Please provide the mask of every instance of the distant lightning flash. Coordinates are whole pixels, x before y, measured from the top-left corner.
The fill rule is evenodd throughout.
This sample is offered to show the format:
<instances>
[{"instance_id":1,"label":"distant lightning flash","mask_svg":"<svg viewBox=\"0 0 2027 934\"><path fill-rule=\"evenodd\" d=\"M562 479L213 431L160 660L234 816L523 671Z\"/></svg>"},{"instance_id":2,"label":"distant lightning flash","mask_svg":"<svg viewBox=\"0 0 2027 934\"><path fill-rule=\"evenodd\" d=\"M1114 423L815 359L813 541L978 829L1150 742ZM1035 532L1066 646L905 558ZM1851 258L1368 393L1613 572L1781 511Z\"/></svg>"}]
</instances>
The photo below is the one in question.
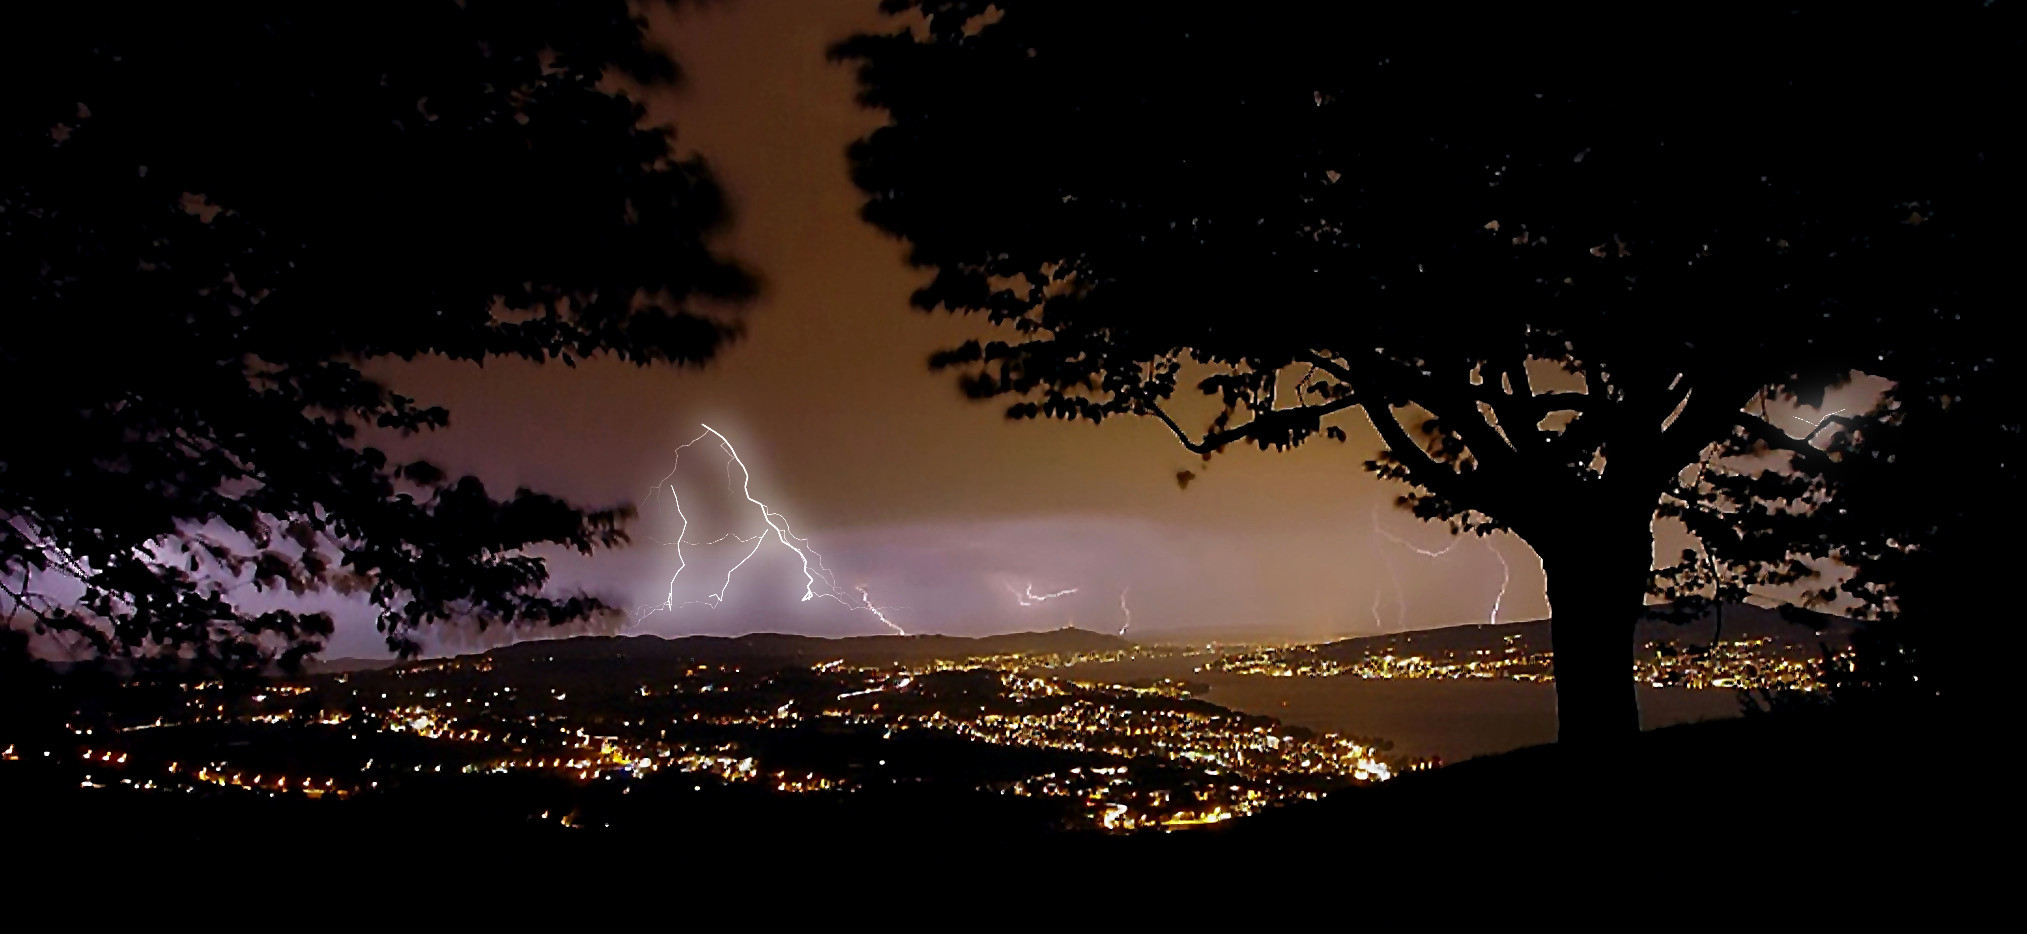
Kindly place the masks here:
<instances>
[{"instance_id":1,"label":"distant lightning flash","mask_svg":"<svg viewBox=\"0 0 2027 934\"><path fill-rule=\"evenodd\" d=\"M869 611L886 626L898 634L906 633L876 606L863 586L857 588L862 603L856 605L838 594L837 582L807 538L795 535L787 519L753 496L751 489L751 474L731 442L714 428L704 424L704 433L675 449L676 462L664 479L650 490L650 499L666 485L682 525L674 544L679 566L671 576L664 604L641 609L636 623L657 612L672 612L679 607L674 598L677 581L688 563L682 550L689 523L673 483L683 450L713 436L727 456L726 475L728 490L732 485L731 467L736 464L741 474L738 492L756 507L764 527L751 536L729 533L709 542L686 542L692 545L712 545L731 540L753 546L727 573L718 590L702 600L685 601L681 606L696 605L712 608L723 605L736 572L755 556L771 537L799 555L806 582L803 602L820 597L831 599L848 609ZM817 591L819 581L826 585L826 591Z\"/></svg>"},{"instance_id":2,"label":"distant lightning flash","mask_svg":"<svg viewBox=\"0 0 2027 934\"><path fill-rule=\"evenodd\" d=\"M1809 426L1810 430L1802 439L1805 443L1812 443L1817 435L1837 416L1843 413L1844 409L1840 408L1831 412L1823 414L1817 421L1812 421L1795 416L1790 417Z\"/></svg>"},{"instance_id":3,"label":"distant lightning flash","mask_svg":"<svg viewBox=\"0 0 2027 934\"><path fill-rule=\"evenodd\" d=\"M1071 588L1052 593L1038 594L1034 592L1032 583L1028 583L1025 592L1016 590L1009 584L1007 588L1021 606L1032 606L1046 601L1078 592L1078 588Z\"/></svg>"},{"instance_id":4,"label":"distant lightning flash","mask_svg":"<svg viewBox=\"0 0 2027 934\"><path fill-rule=\"evenodd\" d=\"M1374 508L1372 515L1374 531L1381 536L1424 557L1437 558L1446 556L1465 541L1462 537L1457 537L1441 550L1429 550L1416 545L1385 529L1379 521L1378 509ZM1481 538L1481 543L1499 562L1502 568L1502 581L1491 608L1488 620L1490 624L1495 624L1511 583L1511 569L1502 553L1488 541ZM1392 562L1382 554L1382 562L1387 566L1396 596L1397 614L1397 625L1405 626L1406 606L1404 591ZM1373 609L1376 626L1379 622L1380 594L1375 590Z\"/></svg>"},{"instance_id":5,"label":"distant lightning flash","mask_svg":"<svg viewBox=\"0 0 2027 934\"><path fill-rule=\"evenodd\" d=\"M1385 529L1378 520L1377 508L1373 515L1373 527L1376 532L1394 543L1425 557L1437 558L1445 556L1457 547L1462 542L1461 538L1454 539L1450 544L1440 550L1430 551L1414 544Z\"/></svg>"},{"instance_id":6,"label":"distant lightning flash","mask_svg":"<svg viewBox=\"0 0 2027 934\"><path fill-rule=\"evenodd\" d=\"M1511 581L1511 572L1510 567L1503 555L1497 548L1492 546L1488 539L1485 543L1487 549L1497 558L1502 568L1502 581L1500 590L1496 596L1491 612L1489 623L1493 625L1497 625L1497 617Z\"/></svg>"},{"instance_id":7,"label":"distant lightning flash","mask_svg":"<svg viewBox=\"0 0 2027 934\"><path fill-rule=\"evenodd\" d=\"M1130 587L1122 589L1120 597L1120 606L1125 617L1125 621L1118 631L1118 636L1124 638L1132 622L1131 610L1127 603L1126 597Z\"/></svg>"},{"instance_id":8,"label":"distant lightning flash","mask_svg":"<svg viewBox=\"0 0 2027 934\"><path fill-rule=\"evenodd\" d=\"M894 623L883 613L881 609L874 605L865 587L861 586L857 590L863 601L863 608L872 612L877 619L892 630L897 635L906 635L905 629Z\"/></svg>"},{"instance_id":9,"label":"distant lightning flash","mask_svg":"<svg viewBox=\"0 0 2027 934\"><path fill-rule=\"evenodd\" d=\"M1397 624L1404 622L1406 614L1404 592L1401 586L1397 570L1392 560L1383 549L1378 553L1382 563L1387 569L1395 599L1397 619ZM1375 623L1375 630L1384 630L1384 623L1380 612L1385 588L1375 587L1371 609Z\"/></svg>"},{"instance_id":10,"label":"distant lightning flash","mask_svg":"<svg viewBox=\"0 0 2027 934\"><path fill-rule=\"evenodd\" d=\"M1820 425L1822 420L1843 413L1844 409L1840 408L1829 413L1825 413L1821 418L1816 421L1812 421L1796 416L1789 416L1795 420L1800 421L1814 428Z\"/></svg>"},{"instance_id":11,"label":"distant lightning flash","mask_svg":"<svg viewBox=\"0 0 2027 934\"><path fill-rule=\"evenodd\" d=\"M1387 530L1381 525L1377 505L1372 512L1372 524L1375 533L1400 546L1425 557L1437 558L1445 556L1460 543L1455 540L1439 551L1432 551L1416 545ZM1380 556L1383 564L1387 569L1395 598L1397 628L1405 628L1405 620L1408 613L1404 589L1401 583L1397 567L1382 551ZM1379 614L1380 594L1376 589L1372 608L1377 629L1382 625Z\"/></svg>"}]
</instances>

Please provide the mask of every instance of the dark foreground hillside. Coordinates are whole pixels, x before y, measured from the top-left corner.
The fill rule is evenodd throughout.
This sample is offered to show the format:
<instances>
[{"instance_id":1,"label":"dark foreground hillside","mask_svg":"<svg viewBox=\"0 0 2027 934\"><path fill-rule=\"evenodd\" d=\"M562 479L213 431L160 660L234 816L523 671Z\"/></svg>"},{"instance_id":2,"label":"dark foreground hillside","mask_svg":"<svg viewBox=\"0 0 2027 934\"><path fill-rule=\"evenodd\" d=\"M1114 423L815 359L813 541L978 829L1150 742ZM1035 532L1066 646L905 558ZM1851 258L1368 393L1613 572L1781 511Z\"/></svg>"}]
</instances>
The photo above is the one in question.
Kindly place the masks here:
<instances>
[{"instance_id":1,"label":"dark foreground hillside","mask_svg":"<svg viewBox=\"0 0 2027 934\"><path fill-rule=\"evenodd\" d=\"M1741 858L1851 859L1857 854L1921 852L1958 845L1964 835L2014 812L1997 795L1998 767L1986 753L1991 737L1973 745L1962 721L1939 709L1875 711L1847 710L1794 711L1648 731L1615 756L1587 755L1554 745L1537 746L1408 775L1382 785L1288 806L1203 834L1161 842L1163 847L1203 853L1304 847L1348 840L1383 841L1388 850L1429 853L1485 846L1542 854L1577 848L1594 853L1731 855Z\"/></svg>"}]
</instances>

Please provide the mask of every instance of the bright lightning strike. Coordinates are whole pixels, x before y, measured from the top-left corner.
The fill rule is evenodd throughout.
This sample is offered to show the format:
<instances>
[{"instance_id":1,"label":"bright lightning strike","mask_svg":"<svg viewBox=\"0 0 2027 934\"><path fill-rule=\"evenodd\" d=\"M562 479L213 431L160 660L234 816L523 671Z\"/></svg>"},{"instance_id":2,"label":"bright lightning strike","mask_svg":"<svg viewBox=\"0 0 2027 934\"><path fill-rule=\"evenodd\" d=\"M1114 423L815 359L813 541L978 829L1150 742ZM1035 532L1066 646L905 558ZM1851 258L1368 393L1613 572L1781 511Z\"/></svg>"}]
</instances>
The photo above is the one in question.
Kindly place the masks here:
<instances>
[{"instance_id":1,"label":"bright lightning strike","mask_svg":"<svg viewBox=\"0 0 2027 934\"><path fill-rule=\"evenodd\" d=\"M1118 636L1124 638L1132 622L1132 614L1125 598L1130 588L1123 588L1120 597L1120 605L1125 618L1124 622L1118 631Z\"/></svg>"},{"instance_id":2,"label":"bright lightning strike","mask_svg":"<svg viewBox=\"0 0 2027 934\"><path fill-rule=\"evenodd\" d=\"M1034 592L1033 586L1030 582L1024 591L1016 590L1009 584L1007 588L1021 606L1029 606L1078 592L1078 588L1071 588L1056 592L1044 594L1038 594Z\"/></svg>"},{"instance_id":3,"label":"bright lightning strike","mask_svg":"<svg viewBox=\"0 0 2027 934\"><path fill-rule=\"evenodd\" d=\"M1498 549L1486 541L1486 547L1500 563L1502 568L1502 583L1493 605L1489 622L1492 626L1497 624L1497 616L1511 582L1511 573L1510 566Z\"/></svg>"},{"instance_id":4,"label":"bright lightning strike","mask_svg":"<svg viewBox=\"0 0 2027 934\"><path fill-rule=\"evenodd\" d=\"M884 614L880 608L874 605L865 587L861 586L856 588L863 601L863 608L873 613L878 620L892 630L897 635L907 635L904 629L893 622Z\"/></svg>"},{"instance_id":5,"label":"bright lightning strike","mask_svg":"<svg viewBox=\"0 0 2027 934\"><path fill-rule=\"evenodd\" d=\"M657 612L672 612L679 607L675 600L676 583L687 566L683 545L712 545L731 540L753 546L728 572L716 592L703 600L685 601L681 606L696 605L712 608L723 605L735 575L771 538L798 554L806 580L803 602L822 597L830 599L849 609L870 611L880 622L899 635L906 633L876 606L863 586L856 588L862 600L856 605L839 595L837 582L807 538L795 535L786 517L752 496L750 471L728 438L706 424L703 433L675 449L676 461L668 475L650 490L650 499L666 486L682 526L673 544L679 565L671 576L664 604L640 610L636 623ZM725 469L728 490L732 488L732 466L738 466L741 476L737 491L756 508L763 526L750 536L731 532L709 542L686 542L689 521L673 484L683 451L705 440L706 436L714 438L728 458ZM824 592L816 589L820 581L826 585Z\"/></svg>"},{"instance_id":6,"label":"bright lightning strike","mask_svg":"<svg viewBox=\"0 0 2027 934\"><path fill-rule=\"evenodd\" d=\"M806 579L806 589L802 600L807 602L815 596L816 577L810 569L808 552L791 542L786 522L777 524L775 520L779 517L764 504L754 498L750 490L750 474L731 442L706 424L704 430L718 438L733 461L738 463L742 474L741 494L758 508L763 522L774 531L780 542L795 551L801 560ZM730 576L728 572L727 583L729 588ZM758 551L759 542L753 551Z\"/></svg>"}]
</instances>

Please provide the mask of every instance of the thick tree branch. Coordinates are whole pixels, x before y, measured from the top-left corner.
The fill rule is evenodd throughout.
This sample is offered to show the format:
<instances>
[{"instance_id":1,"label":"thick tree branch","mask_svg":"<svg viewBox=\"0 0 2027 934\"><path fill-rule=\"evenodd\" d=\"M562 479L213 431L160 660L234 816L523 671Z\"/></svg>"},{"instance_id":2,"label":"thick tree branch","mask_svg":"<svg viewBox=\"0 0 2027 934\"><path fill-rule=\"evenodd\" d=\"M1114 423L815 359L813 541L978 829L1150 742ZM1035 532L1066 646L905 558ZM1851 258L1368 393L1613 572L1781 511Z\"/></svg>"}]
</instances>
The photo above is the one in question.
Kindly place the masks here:
<instances>
[{"instance_id":1,"label":"thick tree branch","mask_svg":"<svg viewBox=\"0 0 2027 934\"><path fill-rule=\"evenodd\" d=\"M1532 397L1537 410L1537 423L1539 418L1560 411L1571 411L1580 413L1592 410L1598 400L1584 393L1568 392L1541 393Z\"/></svg>"},{"instance_id":2,"label":"thick tree branch","mask_svg":"<svg viewBox=\"0 0 2027 934\"><path fill-rule=\"evenodd\" d=\"M1384 402L1370 399L1362 403L1362 407L1389 450L1407 468L1410 478L1416 483L1456 500L1463 501L1461 494L1466 482L1463 476L1452 468L1437 462L1408 435L1389 405Z\"/></svg>"},{"instance_id":3,"label":"thick tree branch","mask_svg":"<svg viewBox=\"0 0 2027 934\"><path fill-rule=\"evenodd\" d=\"M1519 450L1535 447L1538 441L1530 430L1539 418L1528 418L1531 402L1503 391L1494 382L1486 381L1470 386L1469 394L1473 400L1490 407L1497 424L1490 425L1511 448Z\"/></svg>"},{"instance_id":4,"label":"thick tree branch","mask_svg":"<svg viewBox=\"0 0 2027 934\"><path fill-rule=\"evenodd\" d=\"M1613 442L1608 455L1613 466L1610 473L1633 490L1656 483L1665 486L1729 428L1742 410L1735 402L1749 387L1721 376L1695 381L1685 373L1669 385L1652 408L1643 406L1638 414L1627 413L1623 429L1607 438L1601 435L1596 440ZM1675 416L1663 426L1666 415Z\"/></svg>"},{"instance_id":5,"label":"thick tree branch","mask_svg":"<svg viewBox=\"0 0 2027 934\"><path fill-rule=\"evenodd\" d=\"M1451 498L1462 501L1468 481L1454 469L1437 462L1409 436L1385 398L1366 389L1346 365L1334 359L1312 351L1304 351L1298 358L1314 365L1354 388L1363 399L1359 403L1390 452L1407 468L1410 477L1414 482Z\"/></svg>"},{"instance_id":6,"label":"thick tree branch","mask_svg":"<svg viewBox=\"0 0 2027 934\"><path fill-rule=\"evenodd\" d=\"M1362 380L1353 376L1350 367L1314 351L1304 351L1294 358L1316 366L1366 395L1372 395L1372 383L1391 383L1391 393L1415 402L1463 437L1463 443L1483 465L1512 461L1514 450L1478 409L1478 402L1470 393L1440 385L1428 377L1369 351L1363 355L1370 368Z\"/></svg>"},{"instance_id":7,"label":"thick tree branch","mask_svg":"<svg viewBox=\"0 0 2027 934\"><path fill-rule=\"evenodd\" d=\"M1336 360L1311 351L1305 351L1296 358L1321 369L1349 385L1357 386L1358 382L1348 368Z\"/></svg>"},{"instance_id":8,"label":"thick tree branch","mask_svg":"<svg viewBox=\"0 0 2027 934\"><path fill-rule=\"evenodd\" d=\"M1526 399L1537 399L1531 383L1531 379L1526 368L1527 355L1524 351L1521 355L1510 361L1505 371L1509 391L1515 396Z\"/></svg>"},{"instance_id":9,"label":"thick tree branch","mask_svg":"<svg viewBox=\"0 0 2027 934\"><path fill-rule=\"evenodd\" d=\"M1817 435L1830 425L1835 424L1849 430L1857 427L1854 419L1835 413L1823 417L1817 425L1806 435L1801 439L1804 443L1813 442Z\"/></svg>"},{"instance_id":10,"label":"thick tree branch","mask_svg":"<svg viewBox=\"0 0 2027 934\"><path fill-rule=\"evenodd\" d=\"M1800 439L1789 435L1770 422L1741 410L1736 417L1736 424L1747 432L1747 436L1765 443L1770 447L1790 452L1805 462L1824 467L1833 462L1825 452L1810 445L1806 439Z\"/></svg>"},{"instance_id":11,"label":"thick tree branch","mask_svg":"<svg viewBox=\"0 0 2027 934\"><path fill-rule=\"evenodd\" d=\"M1208 454L1234 442L1253 437L1256 432L1275 423L1296 419L1316 419L1360 404L1358 394L1353 394L1318 405L1272 410L1257 415L1245 424L1221 431L1209 433L1200 441L1192 441L1188 433L1155 402L1147 401L1141 404L1168 427L1186 449L1198 454Z\"/></svg>"},{"instance_id":12,"label":"thick tree branch","mask_svg":"<svg viewBox=\"0 0 2027 934\"><path fill-rule=\"evenodd\" d=\"M1465 388L1440 381L1372 351L1361 353L1372 377L1405 387L1399 394L1410 399L1434 415L1443 426L1456 431L1463 439L1467 448L1478 461L1487 465L1511 463L1516 453L1512 443L1489 423L1477 406L1477 399ZM1356 388L1362 388L1357 381L1348 381Z\"/></svg>"}]
</instances>

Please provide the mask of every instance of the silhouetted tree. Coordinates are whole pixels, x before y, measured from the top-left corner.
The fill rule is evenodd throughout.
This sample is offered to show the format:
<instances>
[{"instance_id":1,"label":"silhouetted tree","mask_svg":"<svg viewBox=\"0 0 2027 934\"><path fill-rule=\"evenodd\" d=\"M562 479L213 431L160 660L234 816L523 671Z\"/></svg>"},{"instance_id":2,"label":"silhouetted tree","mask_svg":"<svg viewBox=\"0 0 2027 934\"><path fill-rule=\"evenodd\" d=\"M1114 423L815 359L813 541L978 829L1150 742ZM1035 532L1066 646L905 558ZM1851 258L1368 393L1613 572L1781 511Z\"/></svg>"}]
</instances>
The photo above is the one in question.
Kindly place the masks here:
<instances>
[{"instance_id":1,"label":"silhouetted tree","mask_svg":"<svg viewBox=\"0 0 2027 934\"><path fill-rule=\"evenodd\" d=\"M1970 701L1981 685L1998 685L1989 663L1979 678L1978 656L1996 651L2004 630L1991 625L2017 614L2008 589L2019 573L2017 548L2008 545L2004 531L2023 508L2027 444L2023 444L2023 394L2017 386L2023 359L2007 300L2019 245L2015 233L2010 256L1992 256L1980 275L1961 274L1951 284L1977 298L1952 305L1988 306L1939 326L1907 333L1882 366L1896 381L1875 409L1852 419L1855 456L1828 477L1825 493L1837 508L1822 513L1828 527L1816 550L1853 570L1833 589L1856 598L1864 622L1854 636L1853 652L1830 668L1830 688L1839 701L1926 698ZM2014 187L1991 201L1991 224L2000 230L2018 224L2018 175L2006 180Z\"/></svg>"},{"instance_id":2,"label":"silhouetted tree","mask_svg":"<svg viewBox=\"0 0 2027 934\"><path fill-rule=\"evenodd\" d=\"M1955 1L1903 13L1848 4L1279 4L1215 7L1004 0L888 0L902 28L841 43L834 55L859 62L863 101L892 119L851 150L867 220L910 241L912 263L936 271L914 304L986 315L1014 336L947 350L931 364L962 367L972 395L1024 394L1009 416L1078 419L1148 415L1205 458L1237 442L1278 449L1347 434L1325 418L1348 411L1369 419L1386 448L1367 468L1412 487L1402 504L1463 531L1511 530L1535 548L1548 575L1562 740L1610 742L1638 728L1630 639L1647 593L1685 589L1691 575L1655 576L1652 523L1673 515L1713 546L1694 563L1759 585L1803 581L1829 544L1821 516L1828 475L1851 455L1843 416L1798 428L1786 403L1819 404L1827 387L1891 364L1897 335L1974 311L1947 283L2005 252L1988 238L2006 185L2000 96L2021 35L2012 6ZM1169 410L1190 382L1222 407L1201 433ZM1757 514L1751 525L1727 521L1739 503Z\"/></svg>"},{"instance_id":3,"label":"silhouetted tree","mask_svg":"<svg viewBox=\"0 0 2027 934\"><path fill-rule=\"evenodd\" d=\"M624 541L625 507L586 509L524 488L505 498L423 461L398 462L370 445L374 438L441 428L448 415L362 376L361 364L379 358L575 360L603 353L641 364L705 361L736 327L697 302L747 296L750 277L711 251L706 235L724 219L721 195L702 163L673 154L671 129L643 124L644 109L620 89L673 81L677 72L623 0L368 2L282 5L22 4L4 14L18 78L0 104L0 298L9 313L0 353L9 427L0 443L0 602L10 626L104 656L184 658L238 668L298 660L332 630L325 613L242 610L239 588L353 592L374 603L390 645L412 651L417 628L453 617L485 624L553 624L607 612L595 596L551 592L537 544L589 551ZM28 641L0 640L18 662Z\"/></svg>"}]
</instances>

